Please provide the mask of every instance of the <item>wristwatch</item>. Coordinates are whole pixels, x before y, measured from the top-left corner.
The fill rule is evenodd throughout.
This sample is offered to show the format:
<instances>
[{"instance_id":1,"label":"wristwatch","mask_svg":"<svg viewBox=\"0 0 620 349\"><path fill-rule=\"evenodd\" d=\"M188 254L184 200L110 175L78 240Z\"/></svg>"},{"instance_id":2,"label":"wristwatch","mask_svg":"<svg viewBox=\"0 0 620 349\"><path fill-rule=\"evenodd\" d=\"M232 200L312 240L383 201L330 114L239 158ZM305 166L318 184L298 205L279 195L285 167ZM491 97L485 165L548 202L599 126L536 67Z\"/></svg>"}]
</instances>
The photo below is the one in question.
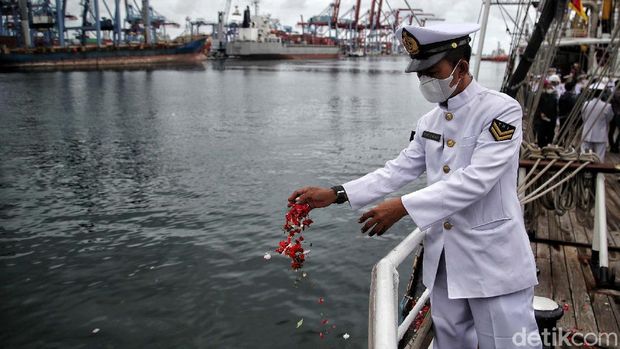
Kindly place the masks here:
<instances>
[{"instance_id":1,"label":"wristwatch","mask_svg":"<svg viewBox=\"0 0 620 349\"><path fill-rule=\"evenodd\" d=\"M335 186L331 187L331 189L336 195L336 199L335 203L339 204L343 204L344 202L348 201L348 198L343 186L339 185L340 186Z\"/></svg>"}]
</instances>

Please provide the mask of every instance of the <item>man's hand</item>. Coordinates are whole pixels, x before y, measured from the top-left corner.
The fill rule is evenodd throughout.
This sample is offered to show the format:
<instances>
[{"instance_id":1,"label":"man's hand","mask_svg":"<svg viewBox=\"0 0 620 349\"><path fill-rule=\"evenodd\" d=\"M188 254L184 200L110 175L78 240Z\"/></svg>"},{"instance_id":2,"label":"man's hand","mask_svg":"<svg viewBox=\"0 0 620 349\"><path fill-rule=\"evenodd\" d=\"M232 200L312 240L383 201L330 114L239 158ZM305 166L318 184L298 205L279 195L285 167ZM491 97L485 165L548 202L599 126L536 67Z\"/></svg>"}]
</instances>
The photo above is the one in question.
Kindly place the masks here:
<instances>
[{"instance_id":1,"label":"man's hand","mask_svg":"<svg viewBox=\"0 0 620 349\"><path fill-rule=\"evenodd\" d=\"M312 208L319 208L326 207L330 205L335 202L337 197L335 192L331 189L327 188L315 187L304 187L293 192L288 199L289 203L308 204Z\"/></svg>"},{"instance_id":2,"label":"man's hand","mask_svg":"<svg viewBox=\"0 0 620 349\"><path fill-rule=\"evenodd\" d=\"M376 234L379 236L389 229L392 225L398 221L408 213L402 203L401 198L400 197L385 201L361 216L358 222L361 223L367 221L361 229L362 233L364 233L374 226L374 228L369 232L369 236L372 236Z\"/></svg>"}]
</instances>

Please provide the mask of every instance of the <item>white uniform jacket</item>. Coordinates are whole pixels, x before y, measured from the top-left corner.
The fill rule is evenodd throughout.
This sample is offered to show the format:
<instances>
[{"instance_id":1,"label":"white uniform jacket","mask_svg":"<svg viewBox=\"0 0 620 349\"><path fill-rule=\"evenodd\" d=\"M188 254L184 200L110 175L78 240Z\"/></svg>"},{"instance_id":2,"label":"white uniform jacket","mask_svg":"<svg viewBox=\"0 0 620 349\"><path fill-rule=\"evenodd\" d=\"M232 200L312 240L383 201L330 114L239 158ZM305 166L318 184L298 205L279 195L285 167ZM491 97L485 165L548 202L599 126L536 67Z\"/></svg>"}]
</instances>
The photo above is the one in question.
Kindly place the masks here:
<instances>
[{"instance_id":1,"label":"white uniform jacket","mask_svg":"<svg viewBox=\"0 0 620 349\"><path fill-rule=\"evenodd\" d=\"M537 284L534 258L524 226L523 213L516 192L519 151L522 138L522 110L518 102L506 95L483 87L473 80L463 92L449 99L447 105L439 105L421 118L417 124L415 137L396 159L387 162L385 167L343 185L353 209L358 209L400 188L427 171L427 187L403 196L402 201L411 218L422 230L426 230L423 275L424 286L432 290L442 249L445 249L448 292L450 298L488 297L511 293Z\"/></svg>"},{"instance_id":2,"label":"white uniform jacket","mask_svg":"<svg viewBox=\"0 0 620 349\"><path fill-rule=\"evenodd\" d=\"M583 141L594 143L606 143L608 140L608 125L613 118L614 113L610 104L598 99L592 99L583 104L582 110L582 118L584 122L582 133Z\"/></svg>"}]
</instances>

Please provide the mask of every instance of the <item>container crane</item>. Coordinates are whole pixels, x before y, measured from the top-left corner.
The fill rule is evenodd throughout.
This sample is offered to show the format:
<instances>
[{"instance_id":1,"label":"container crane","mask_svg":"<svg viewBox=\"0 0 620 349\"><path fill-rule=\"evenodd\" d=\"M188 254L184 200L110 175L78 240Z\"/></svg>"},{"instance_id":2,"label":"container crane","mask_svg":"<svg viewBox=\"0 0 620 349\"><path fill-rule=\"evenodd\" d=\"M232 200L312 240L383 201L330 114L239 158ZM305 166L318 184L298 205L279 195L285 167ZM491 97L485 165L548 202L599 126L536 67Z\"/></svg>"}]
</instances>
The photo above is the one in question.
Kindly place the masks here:
<instances>
[{"instance_id":1,"label":"container crane","mask_svg":"<svg viewBox=\"0 0 620 349\"><path fill-rule=\"evenodd\" d=\"M225 56L225 48L227 40L226 29L228 19L231 6L231 0L226 0L224 11L219 11L218 13L217 42L218 40L217 50L220 55Z\"/></svg>"}]
</instances>

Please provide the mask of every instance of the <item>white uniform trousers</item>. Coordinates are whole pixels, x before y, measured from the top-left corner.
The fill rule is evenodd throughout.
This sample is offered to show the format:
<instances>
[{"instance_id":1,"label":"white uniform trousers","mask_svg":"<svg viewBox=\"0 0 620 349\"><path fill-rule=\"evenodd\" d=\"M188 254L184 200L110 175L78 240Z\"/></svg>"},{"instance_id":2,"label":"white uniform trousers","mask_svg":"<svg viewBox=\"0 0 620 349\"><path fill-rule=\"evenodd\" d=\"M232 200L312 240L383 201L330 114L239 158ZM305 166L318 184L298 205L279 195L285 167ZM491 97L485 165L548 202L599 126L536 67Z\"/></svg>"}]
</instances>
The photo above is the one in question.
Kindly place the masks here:
<instances>
[{"instance_id":1,"label":"white uniform trousers","mask_svg":"<svg viewBox=\"0 0 620 349\"><path fill-rule=\"evenodd\" d=\"M505 349L509 348L528 349L538 349L542 347L533 309L533 287L505 295L485 298L471 298L449 299L446 278L445 259L442 251L434 286L430 296L431 302L431 312L435 334L433 349ZM528 343L521 338L536 338Z\"/></svg>"},{"instance_id":2,"label":"white uniform trousers","mask_svg":"<svg viewBox=\"0 0 620 349\"><path fill-rule=\"evenodd\" d=\"M586 152L590 150L597 154L602 163L603 161L604 163L605 157L607 144L604 142L591 142L583 141L581 147L581 151L585 153Z\"/></svg>"}]
</instances>

